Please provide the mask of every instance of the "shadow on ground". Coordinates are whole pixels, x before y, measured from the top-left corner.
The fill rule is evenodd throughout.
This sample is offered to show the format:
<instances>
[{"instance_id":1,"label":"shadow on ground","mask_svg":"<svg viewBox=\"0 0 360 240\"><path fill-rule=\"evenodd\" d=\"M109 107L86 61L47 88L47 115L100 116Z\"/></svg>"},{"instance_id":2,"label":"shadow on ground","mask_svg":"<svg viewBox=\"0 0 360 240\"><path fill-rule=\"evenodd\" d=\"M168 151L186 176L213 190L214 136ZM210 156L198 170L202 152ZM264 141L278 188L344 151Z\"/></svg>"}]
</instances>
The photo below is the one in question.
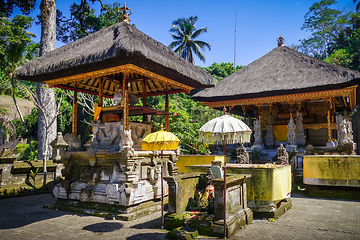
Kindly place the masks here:
<instances>
[{"instance_id":1,"label":"shadow on ground","mask_svg":"<svg viewBox=\"0 0 360 240\"><path fill-rule=\"evenodd\" d=\"M0 199L0 211L1 215L0 222L0 229L8 229L21 227L35 222L42 221L47 219L54 218L67 214L66 212L52 210L43 208L44 205L48 204L52 204L56 199L50 194L43 194L19 197Z\"/></svg>"},{"instance_id":2,"label":"shadow on ground","mask_svg":"<svg viewBox=\"0 0 360 240\"><path fill-rule=\"evenodd\" d=\"M165 232L163 233L147 233L134 235L125 239L129 240L133 240L148 239L164 239L164 238L166 234Z\"/></svg>"},{"instance_id":3,"label":"shadow on ground","mask_svg":"<svg viewBox=\"0 0 360 240\"><path fill-rule=\"evenodd\" d=\"M84 227L83 230L85 230L90 231L95 233L104 232L110 232L121 229L123 226L123 224L115 222L105 222L101 223L98 223L89 225Z\"/></svg>"},{"instance_id":4,"label":"shadow on ground","mask_svg":"<svg viewBox=\"0 0 360 240\"><path fill-rule=\"evenodd\" d=\"M161 217L154 219L147 222L146 222L139 224L134 225L129 228L142 229L150 229L161 228Z\"/></svg>"}]
</instances>

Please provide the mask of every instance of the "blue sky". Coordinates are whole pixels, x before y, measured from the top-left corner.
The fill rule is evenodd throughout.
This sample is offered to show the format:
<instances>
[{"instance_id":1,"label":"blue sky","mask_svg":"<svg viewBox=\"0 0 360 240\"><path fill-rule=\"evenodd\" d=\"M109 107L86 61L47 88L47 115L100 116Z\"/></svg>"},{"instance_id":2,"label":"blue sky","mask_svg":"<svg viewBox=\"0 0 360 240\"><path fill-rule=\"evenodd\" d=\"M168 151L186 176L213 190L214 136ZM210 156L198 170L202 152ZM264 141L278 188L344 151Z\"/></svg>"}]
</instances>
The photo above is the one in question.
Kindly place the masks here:
<instances>
[{"instance_id":1,"label":"blue sky","mask_svg":"<svg viewBox=\"0 0 360 240\"><path fill-rule=\"evenodd\" d=\"M179 1L159 0L154 1L144 0L126 0L127 6L133 10L133 14L130 16L131 22L135 24L137 28L146 34L165 45L169 45L172 40L169 31L172 21L179 17L198 16L197 28L208 27L208 32L201 35L199 39L209 42L212 48L211 51L205 51L206 62L204 63L196 59L197 66L209 66L214 62L234 62L234 36L236 5L238 4L237 18L236 65L246 65L259 58L267 53L277 46L277 39L281 34L285 40L285 45L289 45L309 36L309 32L300 29L304 22L304 17L315 0L275 0L271 1L265 0L251 1L233 0L219 1L209 0L205 1L201 0L183 0ZM352 0L339 0L336 8L342 10L354 10L355 5ZM57 7L66 15L69 11L69 7L71 3L75 2L79 3L79 0L63 1L57 0ZM37 35L36 41L39 41L40 33L40 26L34 24L33 28L29 30ZM31 15L33 17L40 13L38 5ZM108 3L119 2L123 5L122 1L103 0L103 3ZM92 6L98 10L100 5L97 1ZM56 48L63 45L61 42L56 42ZM14 15L21 13L17 10L14 10Z\"/></svg>"}]
</instances>

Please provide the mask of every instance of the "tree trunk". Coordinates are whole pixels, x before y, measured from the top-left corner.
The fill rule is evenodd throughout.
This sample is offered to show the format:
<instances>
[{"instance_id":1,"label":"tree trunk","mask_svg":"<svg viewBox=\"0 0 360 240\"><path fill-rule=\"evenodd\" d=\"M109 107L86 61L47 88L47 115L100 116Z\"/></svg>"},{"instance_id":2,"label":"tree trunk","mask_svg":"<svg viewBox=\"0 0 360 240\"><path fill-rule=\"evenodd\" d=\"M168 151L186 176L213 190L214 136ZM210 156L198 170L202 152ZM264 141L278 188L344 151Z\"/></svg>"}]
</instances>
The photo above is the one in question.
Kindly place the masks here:
<instances>
[{"instance_id":1,"label":"tree trunk","mask_svg":"<svg viewBox=\"0 0 360 240\"><path fill-rule=\"evenodd\" d=\"M37 83L36 86L36 94L39 104L43 106L46 104L43 115L38 108L38 159L43 161L44 178L44 182L43 186L45 186L47 173L46 168L46 161L51 154L51 146L45 146L45 144L52 142L52 140L56 138L57 126L57 121L55 120L47 130L45 117L50 123L49 119L53 119L56 115L56 100L54 91L46 91L46 90L47 84ZM56 4L55 0L41 0L40 8L41 16L41 31L40 52L40 56L41 56L55 49L56 29ZM47 92L47 99L45 99L46 92Z\"/></svg>"},{"instance_id":2,"label":"tree trunk","mask_svg":"<svg viewBox=\"0 0 360 240\"><path fill-rule=\"evenodd\" d=\"M12 92L12 96L14 104L20 117L22 123L26 131L28 132L28 130L24 120L23 116L19 107L17 103L14 90ZM32 152L32 148L31 141L30 137L28 137L29 146L30 150L30 152Z\"/></svg>"}]
</instances>

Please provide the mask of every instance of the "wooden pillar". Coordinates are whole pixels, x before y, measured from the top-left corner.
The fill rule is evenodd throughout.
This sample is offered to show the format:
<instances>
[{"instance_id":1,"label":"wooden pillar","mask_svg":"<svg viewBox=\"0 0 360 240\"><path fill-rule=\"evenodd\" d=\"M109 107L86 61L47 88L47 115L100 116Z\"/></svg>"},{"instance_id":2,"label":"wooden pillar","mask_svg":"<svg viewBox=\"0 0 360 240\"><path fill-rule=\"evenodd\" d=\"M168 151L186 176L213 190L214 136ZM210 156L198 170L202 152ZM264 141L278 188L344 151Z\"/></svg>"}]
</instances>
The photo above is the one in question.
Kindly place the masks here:
<instances>
[{"instance_id":1,"label":"wooden pillar","mask_svg":"<svg viewBox=\"0 0 360 240\"><path fill-rule=\"evenodd\" d=\"M147 100L147 80L148 79L144 78L142 83L143 93L142 97L143 105L144 107L148 107ZM145 114L143 114L143 122L146 122L147 121L146 117L148 116Z\"/></svg>"},{"instance_id":2,"label":"wooden pillar","mask_svg":"<svg viewBox=\"0 0 360 240\"><path fill-rule=\"evenodd\" d=\"M331 102L331 99L330 98L325 100L327 104L327 119L328 135L328 142L331 142L332 140L331 125L331 117L330 112L331 104L330 106Z\"/></svg>"},{"instance_id":3,"label":"wooden pillar","mask_svg":"<svg viewBox=\"0 0 360 240\"><path fill-rule=\"evenodd\" d=\"M168 112L169 112L169 100L168 98L169 86L167 83L165 86L165 111ZM169 131L169 115L165 115L165 131Z\"/></svg>"},{"instance_id":4,"label":"wooden pillar","mask_svg":"<svg viewBox=\"0 0 360 240\"><path fill-rule=\"evenodd\" d=\"M123 92L124 114L124 130L129 130L129 105L128 90L128 86L127 73L123 73Z\"/></svg>"},{"instance_id":5,"label":"wooden pillar","mask_svg":"<svg viewBox=\"0 0 360 240\"><path fill-rule=\"evenodd\" d=\"M289 102L290 106L290 118L293 118L293 103L295 102Z\"/></svg>"},{"instance_id":6,"label":"wooden pillar","mask_svg":"<svg viewBox=\"0 0 360 240\"><path fill-rule=\"evenodd\" d=\"M261 108L262 104L258 104L257 106L258 108L258 119L261 125Z\"/></svg>"},{"instance_id":7,"label":"wooden pillar","mask_svg":"<svg viewBox=\"0 0 360 240\"><path fill-rule=\"evenodd\" d=\"M229 106L229 114L231 114L231 112L234 106Z\"/></svg>"},{"instance_id":8,"label":"wooden pillar","mask_svg":"<svg viewBox=\"0 0 360 240\"><path fill-rule=\"evenodd\" d=\"M77 135L77 115L78 101L77 97L78 83L76 82L74 90L73 101L73 107L72 124L72 132L76 137Z\"/></svg>"},{"instance_id":9,"label":"wooden pillar","mask_svg":"<svg viewBox=\"0 0 360 240\"><path fill-rule=\"evenodd\" d=\"M103 78L100 78L99 81L99 96L98 105L99 107L103 107Z\"/></svg>"}]
</instances>

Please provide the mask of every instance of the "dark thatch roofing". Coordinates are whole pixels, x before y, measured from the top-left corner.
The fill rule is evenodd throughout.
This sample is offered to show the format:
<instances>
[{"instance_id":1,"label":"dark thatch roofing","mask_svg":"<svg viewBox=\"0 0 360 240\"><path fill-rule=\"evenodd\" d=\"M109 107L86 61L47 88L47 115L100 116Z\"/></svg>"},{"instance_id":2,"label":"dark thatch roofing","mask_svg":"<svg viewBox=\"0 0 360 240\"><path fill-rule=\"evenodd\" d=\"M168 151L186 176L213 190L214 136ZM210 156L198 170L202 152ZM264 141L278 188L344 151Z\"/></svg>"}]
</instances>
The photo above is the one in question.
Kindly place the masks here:
<instances>
[{"instance_id":1,"label":"dark thatch roofing","mask_svg":"<svg viewBox=\"0 0 360 240\"><path fill-rule=\"evenodd\" d=\"M151 72L194 88L201 88L214 86L215 81L212 76L205 71L195 66L184 59L167 47L146 35L128 23L121 22L89 35L81 39L52 51L41 57L36 58L30 61L18 70L16 77L17 79L41 82L104 69L119 66L126 64L131 64ZM122 78L120 73L117 77Z\"/></svg>"},{"instance_id":2,"label":"dark thatch roofing","mask_svg":"<svg viewBox=\"0 0 360 240\"><path fill-rule=\"evenodd\" d=\"M354 85L360 77L360 72L350 70L340 66L331 64L305 55L284 46L274 49L265 55L217 83L214 88L205 89L195 94L192 98L204 102L210 102L254 98L297 93L327 90Z\"/></svg>"}]
</instances>

